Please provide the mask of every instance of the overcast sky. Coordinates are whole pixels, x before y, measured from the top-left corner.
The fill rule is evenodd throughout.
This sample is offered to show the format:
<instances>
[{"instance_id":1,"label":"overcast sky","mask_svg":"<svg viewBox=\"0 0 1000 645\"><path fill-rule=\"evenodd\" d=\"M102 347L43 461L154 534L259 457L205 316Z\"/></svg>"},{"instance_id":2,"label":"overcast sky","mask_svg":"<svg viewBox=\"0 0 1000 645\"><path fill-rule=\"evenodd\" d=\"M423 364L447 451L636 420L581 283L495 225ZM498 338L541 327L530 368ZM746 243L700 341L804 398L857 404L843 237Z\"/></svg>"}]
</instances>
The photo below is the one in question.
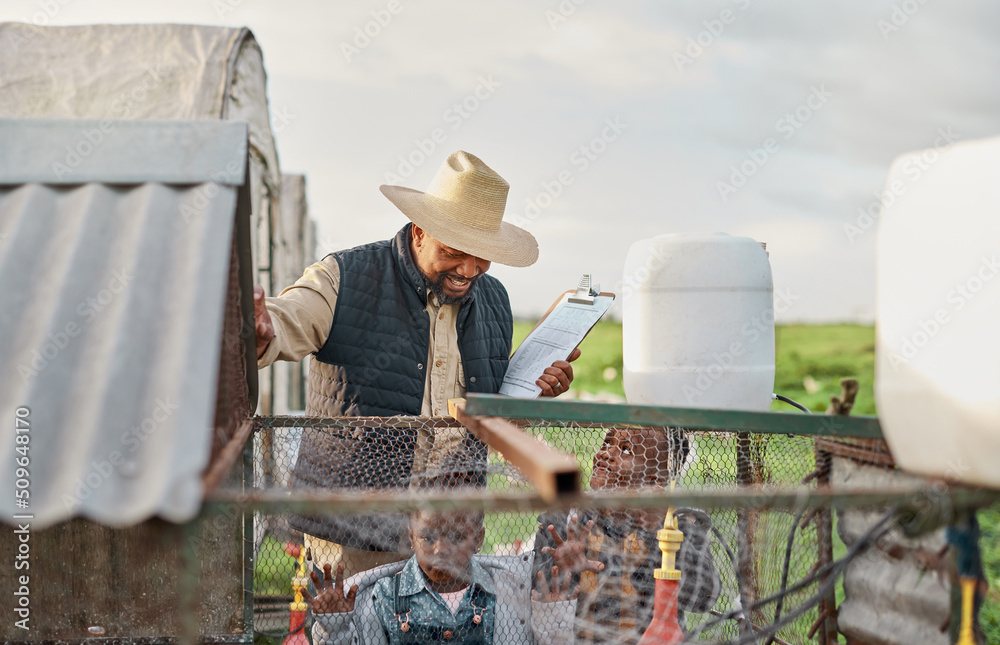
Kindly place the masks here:
<instances>
[{"instance_id":1,"label":"overcast sky","mask_svg":"<svg viewBox=\"0 0 1000 645\"><path fill-rule=\"evenodd\" d=\"M507 285L516 314L534 316L587 270L608 290L621 280L625 255L632 242L664 233L721 231L767 242L776 288L797 298L778 321L873 320L876 227L864 228L858 209L875 213L891 160L908 151L1000 134L1000 5L993 2L921 0L823 2L732 0L613 2L591 0L475 2L419 0L328 2L300 0L176 0L156 3L131 0L3 0L0 19L38 22L52 12L51 24L106 22L182 22L249 26L262 47L282 171L307 175L311 216L318 222L321 253L391 236L407 221L377 190L381 183L396 183L423 190L448 154L462 148L479 156L512 184L506 212L538 237L542 255L532 268L491 268Z\"/></svg>"}]
</instances>

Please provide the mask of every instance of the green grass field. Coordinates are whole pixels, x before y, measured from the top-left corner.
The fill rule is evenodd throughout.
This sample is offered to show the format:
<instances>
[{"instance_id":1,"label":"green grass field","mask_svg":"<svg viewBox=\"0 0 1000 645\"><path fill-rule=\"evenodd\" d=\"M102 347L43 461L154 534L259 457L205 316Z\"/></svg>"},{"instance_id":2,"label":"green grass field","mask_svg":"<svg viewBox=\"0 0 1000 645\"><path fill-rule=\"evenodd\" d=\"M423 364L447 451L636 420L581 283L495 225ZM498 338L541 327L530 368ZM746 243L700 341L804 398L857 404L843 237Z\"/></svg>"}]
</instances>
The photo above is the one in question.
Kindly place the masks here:
<instances>
[{"instance_id":1,"label":"green grass field","mask_svg":"<svg viewBox=\"0 0 1000 645\"><path fill-rule=\"evenodd\" d=\"M854 414L876 414L873 393L874 367L874 327L858 325L793 325L776 327L776 363L775 392L799 402L816 412L824 412L829 404L830 397L840 394L840 379L850 377L858 379L860 388ZM621 377L623 361L621 323L601 320L581 344L582 357L574 363L574 389L594 394L605 392L624 397ZM533 323L517 321L514 332L514 347L518 346L531 330ZM786 411L795 409L777 400L771 409Z\"/></svg>"},{"instance_id":2,"label":"green grass field","mask_svg":"<svg viewBox=\"0 0 1000 645\"><path fill-rule=\"evenodd\" d=\"M624 397L621 379L623 358L620 323L602 321L596 325L581 345L582 356L574 365L574 381L571 388L595 394L605 392ZM517 321L514 328L513 347L517 348L534 326L534 322Z\"/></svg>"},{"instance_id":3,"label":"green grass field","mask_svg":"<svg viewBox=\"0 0 1000 645\"><path fill-rule=\"evenodd\" d=\"M877 414L873 393L874 371L874 330L871 326L846 325L802 325L780 326L776 327L776 366L775 391L805 405L814 412L824 413L831 398L840 393L840 379L848 377L857 378L860 386L854 409L855 414ZM624 397L622 385L622 329L620 323L601 321L581 345L582 356L574 365L575 376L573 390L596 394L604 392ZM981 621L990 643L1000 643L1000 530L1000 506L979 513L983 533L981 545L986 574L991 587L981 613ZM490 552L495 544L529 536L535 531L535 513L488 515L485 551ZM259 558L257 575L258 593L290 593L287 582L273 580L261 573L266 570L287 572L292 562L278 544L267 542ZM581 454L592 454L601 439L597 435L583 439L579 445L557 447ZM774 530L780 535L773 544L762 545L765 550L781 554L788 529ZM520 322L515 325L514 346L518 345L530 330L533 323ZM731 479L733 473L699 472L707 480L719 477ZM771 409L794 413L791 406L775 401ZM844 546L835 539L835 558L844 554ZM722 448L705 445L705 453L724 452ZM787 465L768 463L770 469L787 469ZM811 461L811 454L802 453L800 461ZM547 439L559 445L559 438L546 434ZM838 589L838 601L843 600L843 591ZM490 481L491 486L499 487L501 483Z\"/></svg>"}]
</instances>

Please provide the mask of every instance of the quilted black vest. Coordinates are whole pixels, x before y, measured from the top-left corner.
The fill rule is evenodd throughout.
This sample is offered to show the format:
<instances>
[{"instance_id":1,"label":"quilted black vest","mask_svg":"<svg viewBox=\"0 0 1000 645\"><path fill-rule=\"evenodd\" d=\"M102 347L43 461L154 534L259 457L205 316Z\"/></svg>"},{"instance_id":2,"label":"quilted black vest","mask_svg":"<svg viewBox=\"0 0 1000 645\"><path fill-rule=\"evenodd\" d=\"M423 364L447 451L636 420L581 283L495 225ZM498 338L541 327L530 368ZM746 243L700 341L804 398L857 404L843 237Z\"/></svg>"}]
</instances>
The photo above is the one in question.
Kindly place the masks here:
<instances>
[{"instance_id":1,"label":"quilted black vest","mask_svg":"<svg viewBox=\"0 0 1000 645\"><path fill-rule=\"evenodd\" d=\"M429 345L429 325L425 282L410 253L410 227L409 223L392 239L361 246L334 254L340 267L340 286L330 334L325 344L316 354L316 359L332 366L331 374L335 384L329 403L329 416L369 416L420 415L423 397ZM460 308L457 318L458 341L468 392L497 393L501 386L510 355L513 324L507 292L499 281L485 274L478 281L469 300Z\"/></svg>"},{"instance_id":2,"label":"quilted black vest","mask_svg":"<svg viewBox=\"0 0 1000 645\"><path fill-rule=\"evenodd\" d=\"M406 226L393 238L333 254L340 266L340 286L330 334L315 358L325 366L312 365L311 384L322 378L322 387L311 387L309 413L327 416L419 416L422 406L430 338L425 280L412 259L409 244L411 224ZM365 427L350 431L349 437L316 429L305 429L292 479L293 486L362 490L406 486L409 482L417 431ZM468 301L461 306L456 319L459 346L468 392L498 393L510 356L513 321L506 290L497 279L485 274L477 282ZM405 528L405 517L377 516L291 517L291 526L311 535L357 548L395 551ZM484 462L486 447L469 435L466 441L469 452Z\"/></svg>"}]
</instances>

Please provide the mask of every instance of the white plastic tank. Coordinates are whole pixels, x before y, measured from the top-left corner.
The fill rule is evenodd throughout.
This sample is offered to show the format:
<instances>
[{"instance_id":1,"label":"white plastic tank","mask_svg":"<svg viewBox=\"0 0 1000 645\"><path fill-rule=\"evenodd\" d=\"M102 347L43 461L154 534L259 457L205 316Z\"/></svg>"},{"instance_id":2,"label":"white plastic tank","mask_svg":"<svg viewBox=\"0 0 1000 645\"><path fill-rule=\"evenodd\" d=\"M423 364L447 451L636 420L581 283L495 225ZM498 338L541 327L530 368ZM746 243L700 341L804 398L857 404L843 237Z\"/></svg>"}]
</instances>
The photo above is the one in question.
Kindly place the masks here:
<instances>
[{"instance_id":1,"label":"white plastic tank","mask_svg":"<svg viewBox=\"0 0 1000 645\"><path fill-rule=\"evenodd\" d=\"M629 403L680 407L766 411L770 408L775 376L775 353L772 275L767 255L761 244L750 238L715 233L707 234L670 234L636 242L629 250L625 264L622 289L624 388Z\"/></svg>"},{"instance_id":2,"label":"white plastic tank","mask_svg":"<svg viewBox=\"0 0 1000 645\"><path fill-rule=\"evenodd\" d=\"M923 150L897 158L890 169L878 228L875 393L877 411L885 438L898 465L907 471L1000 489L1000 215L1000 137Z\"/></svg>"}]
</instances>

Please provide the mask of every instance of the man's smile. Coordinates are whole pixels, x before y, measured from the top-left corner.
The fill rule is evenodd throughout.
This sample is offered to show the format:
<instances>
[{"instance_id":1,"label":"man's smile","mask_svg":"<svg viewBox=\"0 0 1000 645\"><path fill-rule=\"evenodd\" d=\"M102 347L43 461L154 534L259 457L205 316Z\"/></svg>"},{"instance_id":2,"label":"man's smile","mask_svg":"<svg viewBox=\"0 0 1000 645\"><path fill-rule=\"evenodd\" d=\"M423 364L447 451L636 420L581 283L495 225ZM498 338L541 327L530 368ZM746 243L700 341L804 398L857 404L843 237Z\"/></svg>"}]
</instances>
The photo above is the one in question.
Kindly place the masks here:
<instances>
[{"instance_id":1,"label":"man's smile","mask_svg":"<svg viewBox=\"0 0 1000 645\"><path fill-rule=\"evenodd\" d=\"M446 304L455 303L462 304L471 294L472 289L485 272L479 270L474 277L464 277L455 273L439 273L437 279L428 283L429 289L437 295L440 304Z\"/></svg>"},{"instance_id":2,"label":"man's smile","mask_svg":"<svg viewBox=\"0 0 1000 645\"><path fill-rule=\"evenodd\" d=\"M475 279L465 278L452 274L447 274L446 279L450 287L459 292L464 292Z\"/></svg>"}]
</instances>

